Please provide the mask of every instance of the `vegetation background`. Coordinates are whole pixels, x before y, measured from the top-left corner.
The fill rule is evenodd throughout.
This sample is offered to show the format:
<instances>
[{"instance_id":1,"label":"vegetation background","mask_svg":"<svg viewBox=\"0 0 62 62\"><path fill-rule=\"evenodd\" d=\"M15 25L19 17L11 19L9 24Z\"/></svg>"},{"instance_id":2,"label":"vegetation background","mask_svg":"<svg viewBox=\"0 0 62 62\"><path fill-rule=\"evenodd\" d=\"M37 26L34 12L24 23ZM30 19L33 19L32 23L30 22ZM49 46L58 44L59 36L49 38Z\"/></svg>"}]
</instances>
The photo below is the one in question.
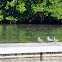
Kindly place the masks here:
<instances>
[{"instance_id":1,"label":"vegetation background","mask_svg":"<svg viewBox=\"0 0 62 62\"><path fill-rule=\"evenodd\" d=\"M52 23L50 24L58 23L62 23L62 0L0 0L0 23L9 23L10 21L10 25L12 23Z\"/></svg>"}]
</instances>

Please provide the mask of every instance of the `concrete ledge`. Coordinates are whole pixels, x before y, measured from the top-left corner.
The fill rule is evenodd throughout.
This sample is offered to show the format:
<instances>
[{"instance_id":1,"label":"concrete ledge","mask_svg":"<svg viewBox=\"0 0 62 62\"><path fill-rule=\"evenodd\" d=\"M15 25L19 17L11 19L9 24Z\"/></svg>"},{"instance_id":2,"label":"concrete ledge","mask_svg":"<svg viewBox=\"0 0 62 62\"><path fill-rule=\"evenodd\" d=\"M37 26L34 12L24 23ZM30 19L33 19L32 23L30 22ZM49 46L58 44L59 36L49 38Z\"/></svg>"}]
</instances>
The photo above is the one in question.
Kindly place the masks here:
<instances>
[{"instance_id":1,"label":"concrete ledge","mask_svg":"<svg viewBox=\"0 0 62 62\"><path fill-rule=\"evenodd\" d=\"M23 53L37 53L50 52L62 52L62 46L43 46L39 47L12 47L0 48L0 54L10 54Z\"/></svg>"},{"instance_id":2,"label":"concrete ledge","mask_svg":"<svg viewBox=\"0 0 62 62\"><path fill-rule=\"evenodd\" d=\"M22 53L25 54L25 53L47 53L47 52L62 52L62 43L61 42L56 44L55 43L18 43L18 44L17 43L10 43L10 44L0 44L0 58L9 58L9 57L15 58L15 57L23 57L23 55L18 55L17 56L15 55L15 56L2 56L2 55L9 54L10 55L10 54L22 54ZM29 56L30 57L31 56L32 57L33 55L25 55L25 57L27 56L28 57ZM62 54L59 55L57 54L56 56L62 56ZM50 54L49 56L51 56L52 57L52 55L55 56L55 55L52 54L52 55ZM42 55L43 57L45 56L46 57L46 55L43 56L43 54ZM36 56L36 55L35 55ZM48 56L48 55L47 55Z\"/></svg>"}]
</instances>

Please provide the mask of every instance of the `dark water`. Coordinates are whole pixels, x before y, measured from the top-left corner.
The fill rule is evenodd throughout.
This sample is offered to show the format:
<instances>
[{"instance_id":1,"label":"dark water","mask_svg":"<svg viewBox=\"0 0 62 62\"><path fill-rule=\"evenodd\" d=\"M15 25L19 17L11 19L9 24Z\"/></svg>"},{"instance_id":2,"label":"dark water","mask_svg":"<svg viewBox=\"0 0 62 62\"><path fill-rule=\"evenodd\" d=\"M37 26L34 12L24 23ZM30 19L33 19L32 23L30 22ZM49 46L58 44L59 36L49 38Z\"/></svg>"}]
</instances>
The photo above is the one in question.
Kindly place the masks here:
<instances>
[{"instance_id":1,"label":"dark water","mask_svg":"<svg viewBox=\"0 0 62 62\"><path fill-rule=\"evenodd\" d=\"M51 36L49 37L52 38L55 36L57 39L62 40L62 25L42 25L36 24L38 25L34 24L21 24L17 25L0 25L0 43L21 43L34 42L38 42L37 38L38 40L38 37L41 37L46 43L47 41L47 36Z\"/></svg>"}]
</instances>

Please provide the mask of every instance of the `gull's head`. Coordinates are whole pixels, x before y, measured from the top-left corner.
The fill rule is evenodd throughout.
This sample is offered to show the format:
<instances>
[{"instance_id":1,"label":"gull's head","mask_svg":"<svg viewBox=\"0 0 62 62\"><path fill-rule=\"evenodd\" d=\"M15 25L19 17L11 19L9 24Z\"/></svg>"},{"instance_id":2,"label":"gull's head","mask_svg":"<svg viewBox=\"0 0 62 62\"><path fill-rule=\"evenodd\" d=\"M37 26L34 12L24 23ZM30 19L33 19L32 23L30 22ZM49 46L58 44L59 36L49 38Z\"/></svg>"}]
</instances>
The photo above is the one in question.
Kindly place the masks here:
<instances>
[{"instance_id":1,"label":"gull's head","mask_svg":"<svg viewBox=\"0 0 62 62\"><path fill-rule=\"evenodd\" d=\"M40 39L40 37L37 38Z\"/></svg>"},{"instance_id":2,"label":"gull's head","mask_svg":"<svg viewBox=\"0 0 62 62\"><path fill-rule=\"evenodd\" d=\"M49 39L49 35L47 38Z\"/></svg>"},{"instance_id":3,"label":"gull's head","mask_svg":"<svg viewBox=\"0 0 62 62\"><path fill-rule=\"evenodd\" d=\"M55 37L52 38L55 39Z\"/></svg>"}]
</instances>

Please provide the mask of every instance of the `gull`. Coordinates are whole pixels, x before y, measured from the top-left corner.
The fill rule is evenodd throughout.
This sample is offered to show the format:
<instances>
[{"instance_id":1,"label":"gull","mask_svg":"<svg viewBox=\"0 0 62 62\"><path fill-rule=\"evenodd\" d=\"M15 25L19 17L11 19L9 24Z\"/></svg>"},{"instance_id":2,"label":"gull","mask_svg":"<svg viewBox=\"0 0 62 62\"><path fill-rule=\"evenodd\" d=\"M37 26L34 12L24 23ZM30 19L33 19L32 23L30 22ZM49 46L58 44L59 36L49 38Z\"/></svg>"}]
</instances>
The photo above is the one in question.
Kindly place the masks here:
<instances>
[{"instance_id":1,"label":"gull","mask_svg":"<svg viewBox=\"0 0 62 62\"><path fill-rule=\"evenodd\" d=\"M49 41L53 41L53 39L50 39L48 35L47 39L48 43Z\"/></svg>"},{"instance_id":2,"label":"gull","mask_svg":"<svg viewBox=\"0 0 62 62\"><path fill-rule=\"evenodd\" d=\"M55 39L55 38L54 36L53 41L55 41L56 44L59 40L60 41L61 40Z\"/></svg>"},{"instance_id":3,"label":"gull","mask_svg":"<svg viewBox=\"0 0 62 62\"><path fill-rule=\"evenodd\" d=\"M38 37L38 41L41 42L45 41L41 39L40 38L40 37Z\"/></svg>"}]
</instances>

